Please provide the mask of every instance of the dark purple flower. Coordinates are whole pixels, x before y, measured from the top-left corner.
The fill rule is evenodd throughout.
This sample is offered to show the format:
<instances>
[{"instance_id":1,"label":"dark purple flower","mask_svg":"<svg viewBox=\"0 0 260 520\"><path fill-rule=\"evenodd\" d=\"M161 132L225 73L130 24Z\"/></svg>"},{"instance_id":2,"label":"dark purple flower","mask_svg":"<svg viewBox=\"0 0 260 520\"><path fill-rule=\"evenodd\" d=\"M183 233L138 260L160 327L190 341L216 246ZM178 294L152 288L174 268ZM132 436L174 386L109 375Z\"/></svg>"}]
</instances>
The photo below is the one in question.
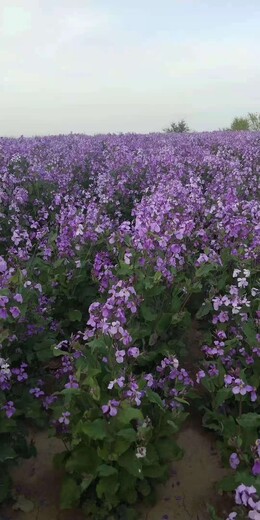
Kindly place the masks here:
<instances>
[{"instance_id":1,"label":"dark purple flower","mask_svg":"<svg viewBox=\"0 0 260 520\"><path fill-rule=\"evenodd\" d=\"M16 407L15 409L13 401L9 401L1 408L6 411L5 412L8 419L12 417L16 411Z\"/></svg>"},{"instance_id":2,"label":"dark purple flower","mask_svg":"<svg viewBox=\"0 0 260 520\"><path fill-rule=\"evenodd\" d=\"M33 395L37 398L43 397L44 395L44 391L43 391L39 388L38 387L30 389L29 393Z\"/></svg>"},{"instance_id":3,"label":"dark purple flower","mask_svg":"<svg viewBox=\"0 0 260 520\"><path fill-rule=\"evenodd\" d=\"M256 459L252 468L252 471L253 475L257 476L260 475L260 458Z\"/></svg>"}]
</instances>

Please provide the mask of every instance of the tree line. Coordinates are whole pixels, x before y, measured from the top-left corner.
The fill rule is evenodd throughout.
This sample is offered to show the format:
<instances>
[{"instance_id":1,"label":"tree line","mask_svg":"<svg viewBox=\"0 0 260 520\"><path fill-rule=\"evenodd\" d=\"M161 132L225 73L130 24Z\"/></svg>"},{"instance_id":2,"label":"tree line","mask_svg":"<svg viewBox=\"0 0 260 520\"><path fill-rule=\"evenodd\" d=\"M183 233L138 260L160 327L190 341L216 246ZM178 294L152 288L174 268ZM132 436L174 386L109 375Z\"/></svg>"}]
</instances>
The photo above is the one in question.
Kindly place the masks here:
<instances>
[{"instance_id":1,"label":"tree line","mask_svg":"<svg viewBox=\"0 0 260 520\"><path fill-rule=\"evenodd\" d=\"M230 127L223 128L220 130L229 131L260 131L260 113L248 113L247 117L235 117L231 123ZM186 121L183 119L177 122L172 122L171 125L163 130L166 133L186 133L191 131Z\"/></svg>"}]
</instances>

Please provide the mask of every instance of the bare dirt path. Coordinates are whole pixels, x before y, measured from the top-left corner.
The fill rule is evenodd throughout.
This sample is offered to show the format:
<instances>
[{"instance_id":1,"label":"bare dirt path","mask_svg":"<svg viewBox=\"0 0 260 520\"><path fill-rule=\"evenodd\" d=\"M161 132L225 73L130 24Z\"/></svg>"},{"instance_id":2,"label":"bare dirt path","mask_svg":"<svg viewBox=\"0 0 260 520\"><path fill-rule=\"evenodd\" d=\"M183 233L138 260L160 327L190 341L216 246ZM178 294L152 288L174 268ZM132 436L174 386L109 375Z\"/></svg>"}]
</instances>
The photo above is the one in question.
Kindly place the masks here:
<instances>
[{"instance_id":1,"label":"bare dirt path","mask_svg":"<svg viewBox=\"0 0 260 520\"><path fill-rule=\"evenodd\" d=\"M227 473L221 465L219 457L215 449L215 443L213 437L190 422L181 433L179 443L185 450L184 459L172 463L171 476L166 485L158 487L158 500L156 505L151 508L138 507L142 520L208 520L206 504L214 501L215 494L214 485ZM59 494L61 482L61 475L53 469L52 460L54 454L64 449L62 443L56 439L49 439L45 432L36 433L35 441L38 452L37 458L25 461L13 471L13 479L16 492L33 502L33 511L26 513L15 510L10 506L0 509L0 520L80 520L84 518L80 511L59 511Z\"/></svg>"}]
</instances>

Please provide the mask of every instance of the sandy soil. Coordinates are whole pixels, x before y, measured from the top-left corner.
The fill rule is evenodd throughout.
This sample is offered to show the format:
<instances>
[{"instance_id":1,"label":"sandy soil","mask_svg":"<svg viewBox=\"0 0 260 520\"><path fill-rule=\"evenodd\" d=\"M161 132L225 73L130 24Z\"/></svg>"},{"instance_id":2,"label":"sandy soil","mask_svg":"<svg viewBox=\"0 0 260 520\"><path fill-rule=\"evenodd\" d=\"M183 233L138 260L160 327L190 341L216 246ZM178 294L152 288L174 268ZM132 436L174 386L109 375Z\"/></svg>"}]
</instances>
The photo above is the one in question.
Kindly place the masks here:
<instances>
[{"instance_id":1,"label":"sandy soil","mask_svg":"<svg viewBox=\"0 0 260 520\"><path fill-rule=\"evenodd\" d=\"M186 452L183 459L172 464L171 477L165 486L158 486L158 503L150 509L139 507L142 520L207 520L206 504L214 501L214 485L227 473L222 467L217 453L214 448L214 441L211 436L200 428L191 424L182 431L179 442ZM49 439L45 432L41 432L36 435L35 441L38 452L37 458L25 461L13 471L14 486L17 493L24 496L33 502L33 510L29 513L24 513L20 511L14 511L11 506L0 509L0 520L80 520L84 518L80 511L59 511L59 493L61 481L61 475L54 470L52 464L52 458L55 453L63 450L63 444L58 439Z\"/></svg>"}]
</instances>

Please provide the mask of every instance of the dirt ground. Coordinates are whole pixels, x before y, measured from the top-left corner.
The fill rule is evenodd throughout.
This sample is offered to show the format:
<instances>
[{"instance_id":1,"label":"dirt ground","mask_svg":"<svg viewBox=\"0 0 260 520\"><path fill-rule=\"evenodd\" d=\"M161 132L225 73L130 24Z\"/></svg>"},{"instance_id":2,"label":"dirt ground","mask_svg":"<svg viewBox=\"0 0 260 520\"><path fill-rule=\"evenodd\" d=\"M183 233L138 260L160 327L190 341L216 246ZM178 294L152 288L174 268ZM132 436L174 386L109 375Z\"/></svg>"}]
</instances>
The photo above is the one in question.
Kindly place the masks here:
<instances>
[{"instance_id":1,"label":"dirt ground","mask_svg":"<svg viewBox=\"0 0 260 520\"><path fill-rule=\"evenodd\" d=\"M190 423L181 433L179 443L185 451L183 459L172 464L171 476L166 485L158 487L158 500L157 505L149 509L145 508L141 505L138 509L141 515L141 520L205 520L209 518L206 505L213 502L215 497L214 486L227 472L221 465L219 457L214 447L215 443L210 434L206 433L201 428ZM11 509L11 505L0 510L0 520L80 520L84 518L80 511L59 511L59 494L61 482L61 476L53 469L52 458L55 453L63 450L63 445L58 439L48 438L47 433L41 432L36 435L35 441L38 452L37 458L25 461L13 471L13 479L16 492L32 502L32 511L27 513Z\"/></svg>"}]
</instances>

